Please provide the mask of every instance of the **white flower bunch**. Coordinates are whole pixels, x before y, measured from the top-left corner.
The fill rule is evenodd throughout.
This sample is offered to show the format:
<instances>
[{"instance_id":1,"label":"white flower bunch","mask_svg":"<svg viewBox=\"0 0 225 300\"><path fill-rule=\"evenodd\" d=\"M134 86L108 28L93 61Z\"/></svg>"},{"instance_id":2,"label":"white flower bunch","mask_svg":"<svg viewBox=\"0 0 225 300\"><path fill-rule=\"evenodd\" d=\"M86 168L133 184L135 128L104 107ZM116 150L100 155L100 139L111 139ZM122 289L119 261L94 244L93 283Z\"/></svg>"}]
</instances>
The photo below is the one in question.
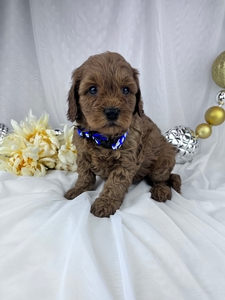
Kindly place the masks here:
<instances>
[{"instance_id":1,"label":"white flower bunch","mask_svg":"<svg viewBox=\"0 0 225 300\"><path fill-rule=\"evenodd\" d=\"M30 109L28 116L24 120L20 122L20 126L16 121L11 120L11 124L13 128L13 132L7 136L3 138L2 144L0 148L0 170L4 170L18 175L33 176L41 176L45 175L48 169L54 169L72 171L77 171L76 160L77 152L72 142L73 132L73 127L68 129L68 125L64 125L63 134L57 135L55 130L50 128L48 124L49 119L49 115L45 113L37 120L36 116L33 115Z\"/></svg>"}]
</instances>

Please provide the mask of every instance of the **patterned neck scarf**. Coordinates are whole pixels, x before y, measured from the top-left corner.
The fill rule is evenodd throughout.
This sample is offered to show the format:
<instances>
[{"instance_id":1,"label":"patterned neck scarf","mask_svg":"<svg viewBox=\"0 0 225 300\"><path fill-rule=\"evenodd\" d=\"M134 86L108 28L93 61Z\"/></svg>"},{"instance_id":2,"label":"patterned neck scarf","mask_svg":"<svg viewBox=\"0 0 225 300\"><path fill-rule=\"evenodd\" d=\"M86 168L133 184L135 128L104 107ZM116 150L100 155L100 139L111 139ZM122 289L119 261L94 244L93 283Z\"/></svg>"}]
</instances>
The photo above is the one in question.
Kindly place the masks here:
<instances>
[{"instance_id":1,"label":"patterned neck scarf","mask_svg":"<svg viewBox=\"0 0 225 300\"><path fill-rule=\"evenodd\" d=\"M97 132L91 131L86 131L83 129L79 127L77 127L78 135L82 137L82 138L93 139L97 145L100 145L105 148L116 150L120 148L124 142L127 136L128 132L126 132L121 136L113 140L111 140L105 136Z\"/></svg>"}]
</instances>

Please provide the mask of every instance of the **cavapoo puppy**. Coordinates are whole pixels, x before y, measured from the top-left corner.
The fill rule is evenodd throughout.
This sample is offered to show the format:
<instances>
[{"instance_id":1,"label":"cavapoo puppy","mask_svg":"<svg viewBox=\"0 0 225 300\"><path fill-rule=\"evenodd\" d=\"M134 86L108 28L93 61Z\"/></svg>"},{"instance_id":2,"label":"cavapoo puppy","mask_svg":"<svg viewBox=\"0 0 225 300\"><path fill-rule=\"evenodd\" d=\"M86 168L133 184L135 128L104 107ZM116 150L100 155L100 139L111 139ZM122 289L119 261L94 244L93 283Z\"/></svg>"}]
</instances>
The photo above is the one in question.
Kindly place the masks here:
<instances>
[{"instance_id":1,"label":"cavapoo puppy","mask_svg":"<svg viewBox=\"0 0 225 300\"><path fill-rule=\"evenodd\" d=\"M108 217L116 212L121 205L130 185L147 177L151 186L151 197L157 201L164 202L171 197L171 187L180 193L181 180L178 174L170 174L175 164L176 149L164 138L157 126L144 114L138 77L138 71L132 67L122 56L117 53L108 52L92 56L73 72L71 86L68 97L68 119L76 124L74 132L74 143L77 149L78 179L74 187L65 194L66 199L73 199L84 192L95 188L96 175L106 180L102 191L91 207L91 212L98 217Z\"/></svg>"}]
</instances>

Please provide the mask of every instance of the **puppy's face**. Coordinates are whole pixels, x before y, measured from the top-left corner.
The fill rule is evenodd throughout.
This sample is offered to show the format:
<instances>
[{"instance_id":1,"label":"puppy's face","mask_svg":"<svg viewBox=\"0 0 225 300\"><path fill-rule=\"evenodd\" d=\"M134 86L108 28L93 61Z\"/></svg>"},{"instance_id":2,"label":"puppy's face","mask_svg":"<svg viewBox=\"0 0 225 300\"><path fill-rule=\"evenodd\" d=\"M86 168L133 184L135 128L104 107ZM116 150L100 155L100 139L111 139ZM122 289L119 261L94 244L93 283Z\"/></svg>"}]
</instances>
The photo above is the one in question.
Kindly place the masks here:
<instances>
[{"instance_id":1,"label":"puppy's face","mask_svg":"<svg viewBox=\"0 0 225 300\"><path fill-rule=\"evenodd\" d=\"M132 121L133 114L141 110L142 114L139 84L137 76L138 72L127 63L122 56L116 53L108 53L92 56L80 67L73 72L73 82L68 99L69 105L68 116L71 121L76 120L78 124L85 126L86 129L98 132L105 135L116 135L127 131Z\"/></svg>"}]
</instances>

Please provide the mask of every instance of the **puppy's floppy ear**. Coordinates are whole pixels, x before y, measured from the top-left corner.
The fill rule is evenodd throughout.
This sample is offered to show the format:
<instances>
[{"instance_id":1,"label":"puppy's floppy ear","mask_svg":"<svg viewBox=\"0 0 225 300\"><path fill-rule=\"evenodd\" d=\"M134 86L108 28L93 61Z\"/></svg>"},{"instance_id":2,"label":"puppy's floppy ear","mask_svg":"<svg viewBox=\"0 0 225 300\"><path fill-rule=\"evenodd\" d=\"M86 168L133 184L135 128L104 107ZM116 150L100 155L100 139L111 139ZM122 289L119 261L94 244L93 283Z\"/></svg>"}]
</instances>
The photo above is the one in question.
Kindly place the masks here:
<instances>
[{"instance_id":1,"label":"puppy's floppy ear","mask_svg":"<svg viewBox=\"0 0 225 300\"><path fill-rule=\"evenodd\" d=\"M140 117L142 117L144 115L143 104L141 96L141 92L140 88L139 81L138 77L139 73L137 69L132 68L134 79L136 82L138 89L138 90L135 96L136 96L136 104L134 112L135 113L137 112Z\"/></svg>"},{"instance_id":2,"label":"puppy's floppy ear","mask_svg":"<svg viewBox=\"0 0 225 300\"><path fill-rule=\"evenodd\" d=\"M79 105L79 96L78 91L81 78L81 71L79 67L78 69L74 70L74 71L72 74L72 84L68 94L68 100L67 98L68 104L67 118L72 122L73 122L77 119L78 115Z\"/></svg>"}]
</instances>

